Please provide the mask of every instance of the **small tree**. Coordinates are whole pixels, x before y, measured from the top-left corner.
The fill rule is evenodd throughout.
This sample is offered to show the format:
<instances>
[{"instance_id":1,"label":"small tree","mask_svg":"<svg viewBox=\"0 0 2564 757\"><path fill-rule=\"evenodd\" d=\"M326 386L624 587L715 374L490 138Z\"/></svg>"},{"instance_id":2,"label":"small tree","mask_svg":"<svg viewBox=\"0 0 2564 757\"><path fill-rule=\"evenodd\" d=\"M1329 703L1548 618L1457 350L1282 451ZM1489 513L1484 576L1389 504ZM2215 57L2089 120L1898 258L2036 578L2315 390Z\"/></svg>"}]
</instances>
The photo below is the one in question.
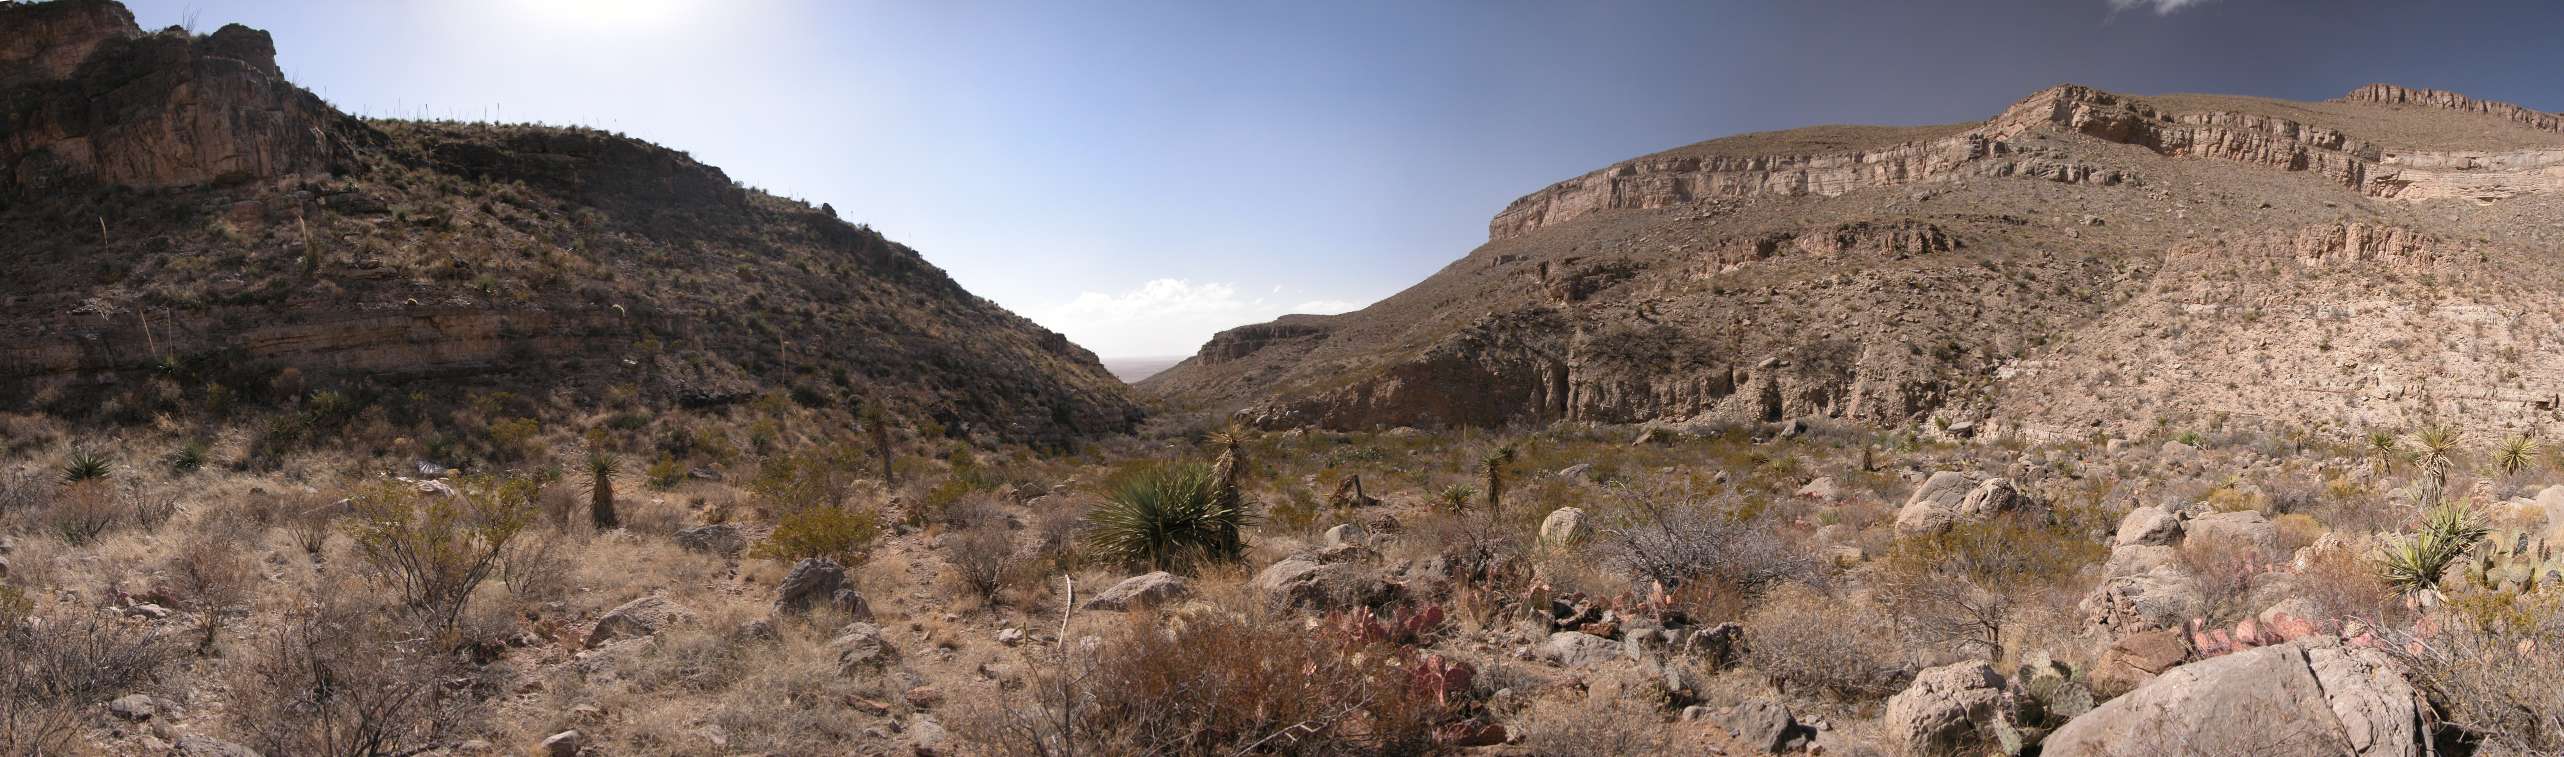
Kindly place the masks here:
<instances>
[{"instance_id":1,"label":"small tree","mask_svg":"<svg viewBox=\"0 0 2564 757\"><path fill-rule=\"evenodd\" d=\"M535 520L534 482L523 478L475 476L462 479L452 493L425 493L409 485L391 482L375 485L350 498L357 515L347 527L371 578L397 591L405 605L422 612L443 627L451 627L466 606L474 589L492 573L511 542Z\"/></svg>"},{"instance_id":2,"label":"small tree","mask_svg":"<svg viewBox=\"0 0 2564 757\"><path fill-rule=\"evenodd\" d=\"M878 401L867 401L861 414L878 459L882 479L886 488L895 488L896 484L892 438L890 427L891 419Z\"/></svg>"}]
</instances>

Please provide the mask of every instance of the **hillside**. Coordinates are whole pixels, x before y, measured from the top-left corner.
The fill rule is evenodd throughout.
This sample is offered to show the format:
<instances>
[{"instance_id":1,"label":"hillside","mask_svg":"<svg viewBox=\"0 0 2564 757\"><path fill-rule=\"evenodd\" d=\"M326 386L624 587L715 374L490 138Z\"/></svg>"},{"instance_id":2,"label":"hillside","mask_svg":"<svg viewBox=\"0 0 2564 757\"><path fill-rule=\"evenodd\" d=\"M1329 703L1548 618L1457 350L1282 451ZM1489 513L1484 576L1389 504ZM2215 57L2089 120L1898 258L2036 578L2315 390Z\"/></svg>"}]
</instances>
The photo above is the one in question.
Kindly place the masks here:
<instances>
[{"instance_id":1,"label":"hillside","mask_svg":"<svg viewBox=\"0 0 2564 757\"><path fill-rule=\"evenodd\" d=\"M2255 422L2355 429L2441 421L2515 431L2557 430L2564 360L2541 348L2559 315L2557 243L2564 242L2564 130L2557 115L2440 92L2375 84L2323 104L2204 94L2134 98L2071 85L2042 90L1981 124L1901 128L1831 127L1731 137L1638 158L1558 183L1513 202L1491 220L1488 243L1406 291L1356 313L1292 318L1222 332L1184 363L1140 384L1180 405L1231 411L1269 427L1491 426L1564 420L1618 423L1840 418L1888 428L1922 424L2065 438Z\"/></svg>"},{"instance_id":2,"label":"hillside","mask_svg":"<svg viewBox=\"0 0 2564 757\"><path fill-rule=\"evenodd\" d=\"M871 400L958 433L1043 443L1130 429L1140 414L1125 388L1086 349L966 291L913 250L821 207L752 190L681 152L591 128L367 120L346 115L282 78L268 34L232 24L200 38L178 29L145 33L120 5L102 0L0 5L0 242L13 272L0 291L0 406L125 422L238 401L287 404L322 388L403 413L429 413L496 390L562 406L715 407L778 392L811 407L849 409Z\"/></svg>"}]
</instances>

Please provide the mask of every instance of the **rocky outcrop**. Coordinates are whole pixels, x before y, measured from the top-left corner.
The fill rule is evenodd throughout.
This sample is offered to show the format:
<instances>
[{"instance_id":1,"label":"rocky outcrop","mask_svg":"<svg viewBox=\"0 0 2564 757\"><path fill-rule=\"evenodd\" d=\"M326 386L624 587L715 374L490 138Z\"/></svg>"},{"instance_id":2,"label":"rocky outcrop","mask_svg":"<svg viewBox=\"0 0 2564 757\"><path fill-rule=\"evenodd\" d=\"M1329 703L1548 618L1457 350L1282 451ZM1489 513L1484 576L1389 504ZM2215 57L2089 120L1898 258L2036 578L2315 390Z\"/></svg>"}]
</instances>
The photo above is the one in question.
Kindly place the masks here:
<instances>
[{"instance_id":1,"label":"rocky outcrop","mask_svg":"<svg viewBox=\"0 0 2564 757\"><path fill-rule=\"evenodd\" d=\"M2510 120L2535 129L2564 132L2564 114L2542 112L2505 102L2477 100L2455 92L2422 88L2410 88L2384 83L2373 83L2354 90L2338 100L2339 102L2428 107L2484 114Z\"/></svg>"},{"instance_id":2,"label":"rocky outcrop","mask_svg":"<svg viewBox=\"0 0 2564 757\"><path fill-rule=\"evenodd\" d=\"M0 192L54 191L78 183L157 188L326 174L355 168L357 147L381 142L381 135L284 79L267 33L232 24L200 38L178 30L144 35L119 5L83 0L78 2L0 5L0 39L12 40L0 52L0 121L10 127L0 131Z\"/></svg>"},{"instance_id":3,"label":"rocky outcrop","mask_svg":"<svg viewBox=\"0 0 2564 757\"><path fill-rule=\"evenodd\" d=\"M1207 364L1216 364L1247 357L1277 343L1307 340L1323 336L1327 330L1317 324L1285 322L1275 322L1237 327L1216 333L1198 352L1197 359Z\"/></svg>"},{"instance_id":4,"label":"rocky outcrop","mask_svg":"<svg viewBox=\"0 0 2564 757\"><path fill-rule=\"evenodd\" d=\"M2240 652L2174 668L2135 690L2071 720L2044 740L2042 754L2062 756L2159 754L2166 745L2214 745L2238 754L2293 755L2409 755L2425 753L2428 745L2420 696L2377 652L2318 642L2302 642Z\"/></svg>"}]
</instances>

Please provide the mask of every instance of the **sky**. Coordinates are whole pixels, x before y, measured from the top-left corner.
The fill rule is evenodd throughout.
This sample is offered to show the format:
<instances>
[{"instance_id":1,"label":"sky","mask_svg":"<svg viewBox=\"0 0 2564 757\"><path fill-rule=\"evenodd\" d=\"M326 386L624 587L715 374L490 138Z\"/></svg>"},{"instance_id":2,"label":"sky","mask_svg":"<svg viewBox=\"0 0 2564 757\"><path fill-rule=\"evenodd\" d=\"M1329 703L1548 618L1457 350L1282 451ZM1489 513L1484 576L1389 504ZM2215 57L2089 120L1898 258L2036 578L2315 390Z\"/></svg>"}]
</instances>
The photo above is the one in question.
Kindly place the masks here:
<instances>
[{"instance_id":1,"label":"sky","mask_svg":"<svg viewBox=\"0 0 2564 757\"><path fill-rule=\"evenodd\" d=\"M1981 120L2040 88L2069 81L2127 93L2212 92L2323 100L2378 80L2564 111L2564 2L2373 0L1840 0L1527 3L1508 0L1080 2L969 0L126 0L146 28L188 24L203 34L232 21L271 31L288 75L344 109L365 114L590 124L682 149L748 185L835 208L915 248L971 290L1111 358L1191 354L1214 331L1287 313L1354 310L1420 280L1484 242L1486 220L1513 198L1618 160L1727 134L1827 123L1924 124Z\"/></svg>"}]
</instances>

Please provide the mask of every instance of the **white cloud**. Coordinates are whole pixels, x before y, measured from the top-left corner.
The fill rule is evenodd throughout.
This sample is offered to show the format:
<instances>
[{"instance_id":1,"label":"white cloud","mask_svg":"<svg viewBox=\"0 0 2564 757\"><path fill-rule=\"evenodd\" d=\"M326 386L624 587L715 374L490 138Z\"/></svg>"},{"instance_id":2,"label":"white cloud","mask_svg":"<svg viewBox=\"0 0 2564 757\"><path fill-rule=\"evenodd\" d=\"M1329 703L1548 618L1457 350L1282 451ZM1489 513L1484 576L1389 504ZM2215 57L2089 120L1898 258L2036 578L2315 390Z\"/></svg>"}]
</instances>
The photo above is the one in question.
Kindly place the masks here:
<instances>
[{"instance_id":1,"label":"white cloud","mask_svg":"<svg viewBox=\"0 0 2564 757\"><path fill-rule=\"evenodd\" d=\"M1035 319L1104 357L1178 356L1191 354L1215 332L1235 326L1266 321L1287 314L1333 314L1360 308L1360 303L1333 299L1318 299L1285 306L1262 297L1242 298L1236 285L1216 282L1195 283L1184 279L1153 279L1132 290L1114 294L1089 291Z\"/></svg>"},{"instance_id":2,"label":"white cloud","mask_svg":"<svg viewBox=\"0 0 2564 757\"><path fill-rule=\"evenodd\" d=\"M2158 15L2167 15L2179 10L2207 3L2210 0L2107 0L2113 11L2122 11L2140 8L2148 8Z\"/></svg>"}]
</instances>

